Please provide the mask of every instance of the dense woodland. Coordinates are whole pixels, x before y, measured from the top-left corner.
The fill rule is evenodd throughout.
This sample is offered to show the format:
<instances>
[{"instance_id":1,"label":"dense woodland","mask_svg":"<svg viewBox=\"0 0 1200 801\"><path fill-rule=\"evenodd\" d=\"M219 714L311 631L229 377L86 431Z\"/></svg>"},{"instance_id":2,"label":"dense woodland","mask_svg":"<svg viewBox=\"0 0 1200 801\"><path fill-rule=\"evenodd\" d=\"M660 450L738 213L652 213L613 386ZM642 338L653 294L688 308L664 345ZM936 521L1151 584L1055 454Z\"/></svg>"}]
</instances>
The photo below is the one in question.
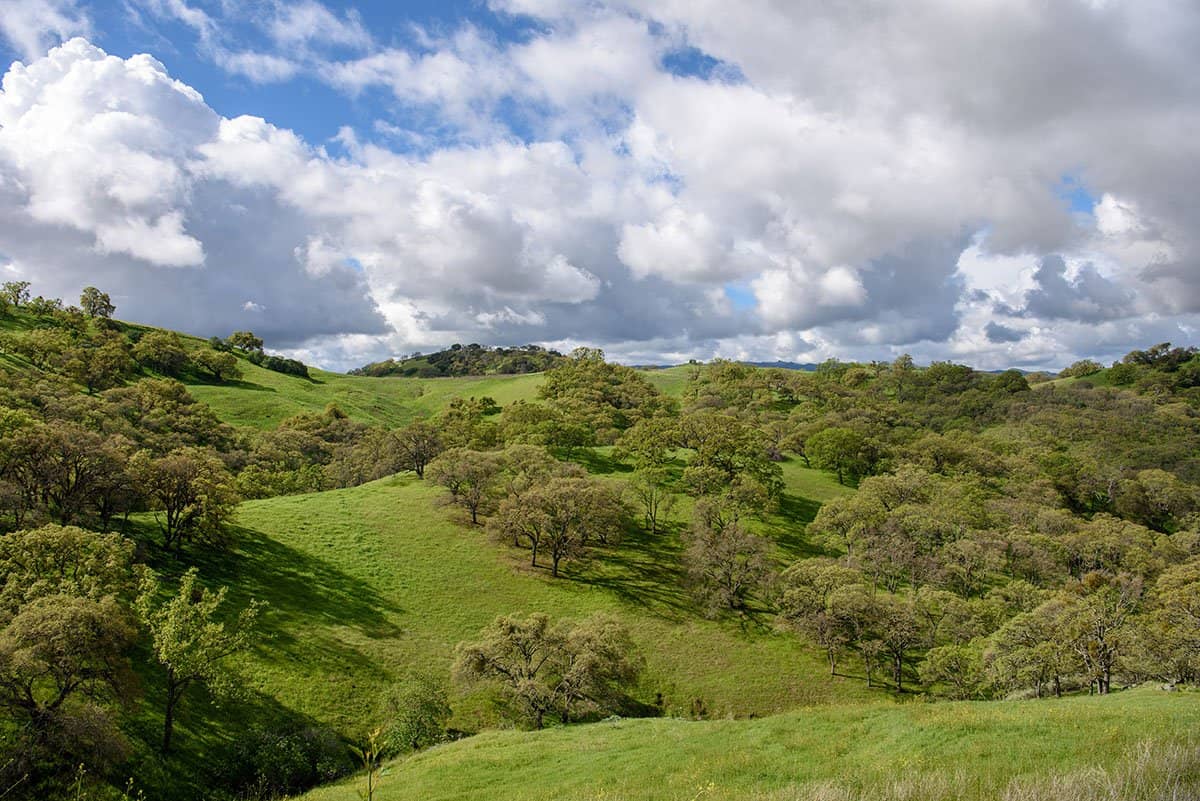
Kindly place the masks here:
<instances>
[{"instance_id":1,"label":"dense woodland","mask_svg":"<svg viewBox=\"0 0 1200 801\"><path fill-rule=\"evenodd\" d=\"M570 581L569 568L631 535L682 538L679 568L702 615L766 620L823 654L831 674L853 673L881 693L1021 702L1071 693L1105 694L1146 681L1174 687L1200 679L1200 355L1165 344L1131 353L1110 368L1079 362L1060 377L988 374L953 364L826 362L810 373L721 362L694 366L681 397L665 396L637 370L606 362L599 350L452 349L441 371L498 369L511 358L537 370L553 359L536 399L500 405L488 397L457 398L436 414L398 429L362 425L335 407L286 420L273 430L249 431L225 424L178 380L237 382L243 360L302 377L304 366L268 354L249 331L206 342L113 321L111 301L99 290L87 289L78 308L30 296L28 285L7 284L0 307L0 561L0 703L6 714L0 797L46 798L68 786L102 797L122 797L132 752L172 752L173 722L188 714L198 686L216 697L236 696L239 683L228 658L248 648L272 646L258 636L258 622L271 610L256 602L232 605L224 588L207 586L196 564L234 552L233 515L240 500L350 487L404 471L440 487L450 515L502 551L515 550L553 581ZM662 709L633 691L643 660L619 624L601 617L575 621L513 610L459 646L452 672L411 683L380 701L381 726L363 731L353 760L338 737L314 727L247 740L211 766L214 798L273 798L363 767L370 778L384 758L468 733L447 731L449 684L486 686L511 724L538 728L615 715L655 715ZM761 522L785 497L780 461L795 458L857 490L824 504L803 533L811 554L783 564ZM150 734L138 696L146 681L166 688ZM588 470L598 458L620 469Z\"/></svg>"},{"instance_id":2,"label":"dense woodland","mask_svg":"<svg viewBox=\"0 0 1200 801\"><path fill-rule=\"evenodd\" d=\"M545 371L562 362L565 357L559 352L536 345L528 345L517 347L490 347L472 343L468 345L456 344L447 349L430 354L415 354L398 360L394 358L372 363L351 371L350 374L377 377L393 376L427 378L443 377L522 374Z\"/></svg>"}]
</instances>

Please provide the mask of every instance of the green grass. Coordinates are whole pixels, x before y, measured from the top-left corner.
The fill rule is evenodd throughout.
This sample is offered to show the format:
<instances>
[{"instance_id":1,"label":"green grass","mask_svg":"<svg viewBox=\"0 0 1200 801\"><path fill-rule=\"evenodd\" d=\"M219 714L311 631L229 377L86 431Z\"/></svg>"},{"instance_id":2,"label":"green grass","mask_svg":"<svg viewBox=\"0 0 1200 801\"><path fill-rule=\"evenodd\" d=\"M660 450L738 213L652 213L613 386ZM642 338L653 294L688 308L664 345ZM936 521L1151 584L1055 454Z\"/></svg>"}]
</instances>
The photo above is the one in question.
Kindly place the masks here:
<instances>
[{"instance_id":1,"label":"green grass","mask_svg":"<svg viewBox=\"0 0 1200 801\"><path fill-rule=\"evenodd\" d=\"M288 417L303 412L322 412L328 403L334 403L353 418L362 422L388 426L401 426L416 418L432 415L455 397L490 396L503 406L518 400L534 400L545 377L541 373L479 377L423 378L351 376L312 369L308 380L263 369L243 360L239 361L244 374L241 379L224 384L192 383L188 389L196 398L209 404L223 421L236 425L269 429ZM666 394L677 396L682 393L688 374L686 366L643 372L647 379Z\"/></svg>"},{"instance_id":2,"label":"green grass","mask_svg":"<svg viewBox=\"0 0 1200 801\"><path fill-rule=\"evenodd\" d=\"M1012 779L1066 774L1093 766L1113 766L1145 740L1180 741L1200 726L1200 694L1171 695L1151 690L1136 690L1111 696L1030 702L870 704L806 709L758 720L697 722L668 719L621 720L542 732L491 732L416 755L388 766L376 801L417 798L427 801L538 801L542 799L619 799L623 801L838 798L843 796L816 791L831 784L852 792L884 788L895 782L952 784L945 799L999 799ZM353 801L358 783L351 781L311 792L303 801Z\"/></svg>"},{"instance_id":3,"label":"green grass","mask_svg":"<svg viewBox=\"0 0 1200 801\"><path fill-rule=\"evenodd\" d=\"M830 678L820 658L790 634L776 631L770 618L738 617L713 622L697 615L682 583L677 534L633 535L620 546L597 551L593 559L564 564L564 578L552 579L546 570L529 568L526 552L489 541L482 529L462 524L457 511L436 504L443 490L408 477L395 477L354 489L246 503L236 515L240 542L235 557L205 560L201 569L207 582L233 586L240 602L252 595L271 602L267 625L272 638L246 665L257 680L257 689L290 708L350 733L364 727L378 690L412 670L447 674L456 642L471 638L498 614L544 612L556 617L581 617L602 611L625 622L646 658L648 667L639 693L645 701L662 692L668 711L683 712L698 698L716 715L763 715L803 705L869 697L858 679ZM494 722L480 700L463 697L457 725L469 729ZM797 525L777 516L767 523L771 529L792 530L790 548L805 548Z\"/></svg>"},{"instance_id":4,"label":"green grass","mask_svg":"<svg viewBox=\"0 0 1200 801\"><path fill-rule=\"evenodd\" d=\"M1092 386L1101 387L1115 387L1116 385L1112 382L1110 368L1104 368L1099 371L1084 377L1072 377L1056 378L1035 386L1053 386L1066 387L1081 382L1086 382Z\"/></svg>"},{"instance_id":5,"label":"green grass","mask_svg":"<svg viewBox=\"0 0 1200 801\"><path fill-rule=\"evenodd\" d=\"M645 370L641 371L644 377L662 392L669 396L678 397L682 395L694 367L690 365L680 365L666 368Z\"/></svg>"},{"instance_id":6,"label":"green grass","mask_svg":"<svg viewBox=\"0 0 1200 801\"><path fill-rule=\"evenodd\" d=\"M231 610L257 598L271 604L263 620L264 641L238 662L249 695L238 702L214 708L202 691L191 692L177 728L178 753L164 764L145 753L140 772L159 766L164 772L161 787L171 787L179 798L199 797L202 787L185 788L178 777L202 778L214 759L253 726L311 722L329 726L346 738L356 738L378 721L373 716L383 690L416 671L448 679L456 643L472 638L499 614L544 612L556 618L581 618L598 612L614 616L628 628L647 665L634 697L645 704L661 696L667 714L688 714L697 699L716 717L762 716L800 707L888 698L886 690L867 690L862 678L830 677L822 657L760 610L716 620L702 618L684 586L679 535L691 507L685 498L662 534L631 533L620 546L596 550L592 558L564 564L562 579L528 565L528 552L490 541L482 528L468 525L458 509L439 504L444 490L403 474L353 489L248 502L239 507L235 521L236 546L232 555L193 548L183 562L198 565L206 584L230 587ZM823 474L788 461L783 467L789 490L779 513L756 524L777 541L780 564L815 552L802 530L820 504L797 493L826 498L847 491ZM485 693L454 690L452 727L473 732L502 723ZM143 742L156 742L163 689L156 672L146 675L146 707L135 728ZM626 476L607 448L578 455L614 482ZM150 544L147 551L155 568L169 578L179 574L185 565ZM138 536L153 543L154 526L143 516Z\"/></svg>"},{"instance_id":7,"label":"green grass","mask_svg":"<svg viewBox=\"0 0 1200 801\"><path fill-rule=\"evenodd\" d=\"M322 413L331 402L359 422L399 428L417 418L434 414L455 397L490 396L503 407L517 400L534 400L544 379L541 373L514 375L492 375L479 377L421 378L351 376L312 368L308 379L267 370L240 357L239 366L244 374L238 379L219 384L196 375L182 378L194 397L210 405L221 420L237 426L261 429L272 429L285 419L300 413ZM643 372L649 381L669 395L680 396L691 370L687 365ZM38 326L38 320L21 311L0 317L0 333L19 335ZM19 370L34 369L23 360L0 354L0 366ZM190 350L207 347L206 340L181 333L182 344ZM146 333L156 329L132 323L118 322L122 330Z\"/></svg>"},{"instance_id":8,"label":"green grass","mask_svg":"<svg viewBox=\"0 0 1200 801\"><path fill-rule=\"evenodd\" d=\"M543 379L541 374L430 379L352 376L310 369L310 380L269 371L242 360L243 378L226 384L190 384L189 391L199 400L208 403L222 420L235 425L270 429L290 416L307 412L321 413L329 403L333 403L359 422L396 427L434 413L455 397L490 396L502 406L520 399L533 400Z\"/></svg>"}]
</instances>

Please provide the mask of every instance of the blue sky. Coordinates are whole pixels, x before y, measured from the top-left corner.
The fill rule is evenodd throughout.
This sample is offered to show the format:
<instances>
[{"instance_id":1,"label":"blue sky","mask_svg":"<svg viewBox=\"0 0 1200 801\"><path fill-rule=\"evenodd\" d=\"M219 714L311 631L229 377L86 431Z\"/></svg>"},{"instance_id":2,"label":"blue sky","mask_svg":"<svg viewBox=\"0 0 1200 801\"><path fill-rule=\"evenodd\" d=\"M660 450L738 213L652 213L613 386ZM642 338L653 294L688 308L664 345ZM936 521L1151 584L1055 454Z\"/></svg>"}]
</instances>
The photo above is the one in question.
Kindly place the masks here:
<instances>
[{"instance_id":1,"label":"blue sky","mask_svg":"<svg viewBox=\"0 0 1200 801\"><path fill-rule=\"evenodd\" d=\"M211 107L228 118L246 114L265 117L277 125L293 129L315 144L332 139L344 125L351 125L368 137L381 110L378 92L368 91L361 97L350 97L307 75L276 83L262 84L226 72L205 55L198 32L183 22L152 12L153 3L143 7L125 0L104 0L89 5L93 24L91 40L113 54L127 57L141 52L151 53L165 64L173 76L200 90ZM471 0L407 0L403 2L323 3L333 14L344 19L357 17L378 41L420 50L414 26L433 31L450 31L465 25L479 26L501 41L514 41L526 36L533 21L490 11L485 4ZM194 3L220 19L221 33L242 47L265 50L272 45L253 21L255 2L244 3L244 14L221 14L222 3ZM21 56L9 44L0 50L7 61Z\"/></svg>"},{"instance_id":2,"label":"blue sky","mask_svg":"<svg viewBox=\"0 0 1200 801\"><path fill-rule=\"evenodd\" d=\"M39 291L71 297L84 284L102 282L128 317L208 335L252 327L276 348L333 368L460 341L600 346L624 361L662 362L719 356L760 360L947 358L988 367L1060 367L1083 356L1107 360L1154 341L1188 342L1200 328L1200 200L1196 200L1200 117L1200 8L1168 0L954 3L947 0L883 0L866 16L852 4L767 0L673 3L644 0L488 0L390 3L305 0L0 0L0 57L11 62L0 104L0 275L29 278Z\"/></svg>"}]
</instances>

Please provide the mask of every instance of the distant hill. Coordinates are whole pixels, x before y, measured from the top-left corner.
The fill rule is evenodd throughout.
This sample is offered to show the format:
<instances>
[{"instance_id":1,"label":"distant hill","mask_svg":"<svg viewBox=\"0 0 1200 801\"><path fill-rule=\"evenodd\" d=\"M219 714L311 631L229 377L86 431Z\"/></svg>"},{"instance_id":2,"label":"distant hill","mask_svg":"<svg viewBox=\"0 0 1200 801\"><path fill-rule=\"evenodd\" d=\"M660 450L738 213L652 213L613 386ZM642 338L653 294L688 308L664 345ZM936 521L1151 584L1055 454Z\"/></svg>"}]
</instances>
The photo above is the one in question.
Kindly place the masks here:
<instances>
[{"instance_id":1,"label":"distant hill","mask_svg":"<svg viewBox=\"0 0 1200 801\"><path fill-rule=\"evenodd\" d=\"M394 358L366 365L351 371L351 375L378 377L396 376L425 378L523 374L546 371L566 358L561 353L534 345L511 347L491 347L474 344L465 345L455 344L449 348L432 354L418 354L398 360Z\"/></svg>"},{"instance_id":2,"label":"distant hill","mask_svg":"<svg viewBox=\"0 0 1200 801\"><path fill-rule=\"evenodd\" d=\"M771 362L745 362L743 363L754 367L769 368L773 368L804 371L815 371L818 366L816 363L799 363L788 361L777 361Z\"/></svg>"}]
</instances>

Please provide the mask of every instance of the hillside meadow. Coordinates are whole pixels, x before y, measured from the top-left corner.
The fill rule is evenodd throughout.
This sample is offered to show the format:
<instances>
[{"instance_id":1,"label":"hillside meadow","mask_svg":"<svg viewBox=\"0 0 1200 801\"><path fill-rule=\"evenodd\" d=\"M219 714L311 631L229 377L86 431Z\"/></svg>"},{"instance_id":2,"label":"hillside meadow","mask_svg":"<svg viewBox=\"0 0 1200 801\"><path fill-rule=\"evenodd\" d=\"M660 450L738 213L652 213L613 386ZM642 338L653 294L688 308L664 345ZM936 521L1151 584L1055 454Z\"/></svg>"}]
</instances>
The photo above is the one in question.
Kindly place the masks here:
<instances>
[{"instance_id":1,"label":"hillside meadow","mask_svg":"<svg viewBox=\"0 0 1200 801\"><path fill-rule=\"evenodd\" d=\"M1186 800L1200 792L1200 766L1194 734L1200 721L1200 696L1138 688L1109 698L1085 697L1043 701L1033 705L1005 703L877 703L803 709L758 720L689 721L674 719L619 720L541 732L490 732L425 751L386 766L376 801L591 801L979 801ZM355 801L363 784L361 777L306 794L303 801Z\"/></svg>"},{"instance_id":2,"label":"hillside meadow","mask_svg":"<svg viewBox=\"0 0 1200 801\"><path fill-rule=\"evenodd\" d=\"M235 606L255 597L271 604L264 621L269 638L243 666L258 691L301 714L330 723L349 737L368 729L379 690L413 672L447 674L457 642L469 639L499 614L543 612L557 618L609 614L627 625L647 664L637 695L649 704L661 693L664 712L687 714L698 701L712 716L760 716L795 707L870 697L860 680L830 676L822 660L765 612L712 621L695 611L677 568L679 522L656 537L634 532L619 545L598 550L589 560L567 563L559 580L528 565L527 552L490 541L483 528L467 525L457 510L440 504L444 490L405 474L351 489L246 502L238 509L233 526L237 542L231 558L193 558L210 584L231 586ZM471 731L496 722L483 698L458 698L454 727ZM795 522L782 513L764 521L763 530L776 532L781 563L795 558L807 545L786 533ZM815 494L840 492L824 475L790 464L788 473L798 491ZM789 494L788 514L810 516L818 501ZM169 555L159 564L172 569Z\"/></svg>"},{"instance_id":3,"label":"hillside meadow","mask_svg":"<svg viewBox=\"0 0 1200 801\"><path fill-rule=\"evenodd\" d=\"M433 415L455 397L492 397L501 407L518 400L535 401L544 378L542 374L433 378L380 378L332 373L311 368L308 379L270 371L241 360L243 375L239 380L223 383L189 383L189 390L197 399L209 404L225 422L256 429L271 429L290 416L303 413L320 413L330 404L334 404L355 419L368 424L398 427L417 419ZM642 371L645 377L665 394L677 396L682 392L688 376L687 366Z\"/></svg>"}]
</instances>

